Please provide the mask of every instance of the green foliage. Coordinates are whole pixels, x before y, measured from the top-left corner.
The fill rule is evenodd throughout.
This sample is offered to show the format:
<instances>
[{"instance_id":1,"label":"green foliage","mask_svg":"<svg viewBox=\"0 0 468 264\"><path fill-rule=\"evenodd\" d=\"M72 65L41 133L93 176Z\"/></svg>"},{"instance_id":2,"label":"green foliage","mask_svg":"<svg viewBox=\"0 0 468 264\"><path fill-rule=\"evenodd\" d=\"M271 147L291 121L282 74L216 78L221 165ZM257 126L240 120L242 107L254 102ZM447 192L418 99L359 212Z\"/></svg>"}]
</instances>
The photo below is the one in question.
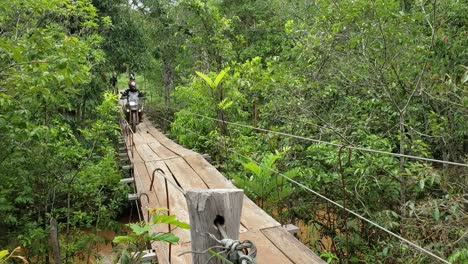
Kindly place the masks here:
<instances>
[{"instance_id":1,"label":"green foliage","mask_svg":"<svg viewBox=\"0 0 468 264\"><path fill-rule=\"evenodd\" d=\"M334 254L330 252L324 251L326 252L321 253L320 256L321 258L326 260L327 263L332 263L334 259L335 260L337 261L339 260L337 256Z\"/></svg>"},{"instance_id":2,"label":"green foliage","mask_svg":"<svg viewBox=\"0 0 468 264\"><path fill-rule=\"evenodd\" d=\"M9 251L7 250L3 250L1 251L0 252L0 260L4 259L9 255Z\"/></svg>"},{"instance_id":3,"label":"green foliage","mask_svg":"<svg viewBox=\"0 0 468 264\"><path fill-rule=\"evenodd\" d=\"M87 227L96 230L114 228L116 217L125 198L126 189L119 184L120 175L114 147L118 137L116 96L104 93L108 85L101 74L105 58L100 46L103 40L98 31L108 25L109 20L100 18L95 7L88 0L72 1L65 0L43 1L1 1L0 6L0 29L0 88L0 111L0 167L0 212L1 246L22 245L27 253L25 258L43 263L50 253L50 247L48 243L49 222L51 218L58 219L62 251L64 259L72 257L89 250L99 240L95 237L84 236L76 230ZM74 234L84 239L71 239Z\"/></svg>"},{"instance_id":4,"label":"green foliage","mask_svg":"<svg viewBox=\"0 0 468 264\"><path fill-rule=\"evenodd\" d=\"M93 5L98 9L106 23L103 23L105 27L102 31L102 35L105 37L102 46L109 64L110 70L114 70L120 73L126 72L127 70L134 71L142 70L151 66L151 54L155 51L151 49L150 43L151 37L148 33L149 26L139 14L137 9L131 9L128 2L120 0L116 1L92 1Z\"/></svg>"},{"instance_id":5,"label":"green foliage","mask_svg":"<svg viewBox=\"0 0 468 264\"><path fill-rule=\"evenodd\" d=\"M84 1L10 1L0 3L0 66L0 87L0 107L0 163L2 167L0 174L0 227L8 229L11 238L22 232L20 239L32 255L47 255L47 247L34 242L46 237L47 218L54 216L76 226L109 225L124 191L116 186L118 177L112 145L116 136L114 97L102 94L106 83L104 70L139 70L146 77L137 81L153 96L162 96L151 102L165 102L160 115L175 112L169 131L182 144L214 157L216 165L265 208L278 203L275 214L282 222L307 221L324 240L308 239L311 247L329 261L366 262L432 262L428 257L413 252L379 231L327 204L315 196L290 184L266 168L278 170L311 188L378 222L382 225L453 261L464 262L466 214L462 209L466 170L355 150L351 151L228 124L224 121L297 135L334 143L466 163L467 70L466 3L462 1L365 1L233 0L217 1L110 1ZM239 158L231 149L259 161L260 165ZM81 242L67 247L72 251L82 247ZM142 235L147 227L135 228ZM177 221L168 217L157 221ZM70 208L64 204L70 198Z\"/></svg>"},{"instance_id":6,"label":"green foliage","mask_svg":"<svg viewBox=\"0 0 468 264\"><path fill-rule=\"evenodd\" d=\"M468 249L464 248L456 251L451 255L449 256L448 261L452 263L466 263L468 260Z\"/></svg>"},{"instance_id":7,"label":"green foliage","mask_svg":"<svg viewBox=\"0 0 468 264\"><path fill-rule=\"evenodd\" d=\"M215 157L218 166L253 198L261 204L273 204L279 200L275 191L277 176L262 167L283 171L297 170L295 180L341 203L346 199L347 206L384 226L429 248L446 258L467 244L464 238L457 244L451 244L461 238L460 229L466 221L466 214L460 214L457 197L464 192L466 170L452 166L440 167L434 164L354 150L350 152L331 146L283 137L227 124L225 134L217 124L203 116L331 142L396 153L466 162L466 91L466 15L467 4L460 1L275 1L187 1L191 4L172 9L175 13L196 10L200 17L184 24L191 34L189 56L174 59L179 66L177 87L172 95L181 111L176 111L170 133L183 144ZM276 215L286 221L305 220L318 227L316 233L332 242L312 241L314 250L351 262L432 262L429 258L400 246L398 242L328 205L318 198L299 188L280 197L283 206ZM210 13L215 17L224 17L230 21L228 29L218 24L209 25L211 32L224 32L224 42L233 53L206 41L212 40L203 31L196 31ZM214 81L220 69L228 65L230 69L221 84L224 94L222 98L213 93ZM231 148L259 162L261 166L247 160L241 162ZM222 67L206 69L220 62L213 55L225 53ZM275 160L275 151L285 148L290 150ZM450 226L443 235L439 226Z\"/></svg>"},{"instance_id":8,"label":"green foliage","mask_svg":"<svg viewBox=\"0 0 468 264\"><path fill-rule=\"evenodd\" d=\"M21 261L23 264L27 264L29 263L24 257L19 254L22 248L18 247L11 252L10 252L7 250L0 250L0 264L9 263L6 261L10 260L11 261L16 259L21 260Z\"/></svg>"},{"instance_id":9,"label":"green foliage","mask_svg":"<svg viewBox=\"0 0 468 264\"><path fill-rule=\"evenodd\" d=\"M278 159L282 157L284 153L277 152L274 154L270 153L266 153L259 165L251 161L241 161L243 167L251 173L251 176L234 176L233 179L235 184L239 187L245 190L247 195L258 202L262 208L268 205L270 206L280 204L293 193L294 189L289 182L281 176L272 171L277 169L275 165ZM287 177L292 178L298 176L299 170L295 168L284 173Z\"/></svg>"},{"instance_id":10,"label":"green foliage","mask_svg":"<svg viewBox=\"0 0 468 264\"><path fill-rule=\"evenodd\" d=\"M151 232L151 223L141 222L136 224L128 224L131 230L130 234L123 236L116 236L113 241L115 243L119 245L120 251L119 261L122 263L140 263L140 259L144 256L143 252L146 248L148 243L159 241L173 244L178 242L179 238L172 233L155 233ZM190 227L188 224L177 220L175 215L167 215L167 209L161 208L156 209L149 209L152 214L152 224L169 224L169 225L184 229L189 229Z\"/></svg>"}]
</instances>

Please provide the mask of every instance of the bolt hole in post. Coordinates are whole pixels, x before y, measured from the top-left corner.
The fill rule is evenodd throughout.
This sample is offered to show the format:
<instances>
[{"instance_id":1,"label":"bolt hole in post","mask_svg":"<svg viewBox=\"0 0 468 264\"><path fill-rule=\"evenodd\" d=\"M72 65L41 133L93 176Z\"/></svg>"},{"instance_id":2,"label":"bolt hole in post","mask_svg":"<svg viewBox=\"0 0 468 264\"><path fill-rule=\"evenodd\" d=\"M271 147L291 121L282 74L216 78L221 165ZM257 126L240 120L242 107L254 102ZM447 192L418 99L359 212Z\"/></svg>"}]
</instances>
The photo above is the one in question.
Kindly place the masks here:
<instances>
[{"instance_id":1,"label":"bolt hole in post","mask_svg":"<svg viewBox=\"0 0 468 264\"><path fill-rule=\"evenodd\" d=\"M220 215L216 215L216 216L213 223L219 231L223 239L228 237L224 229L225 220L223 216Z\"/></svg>"},{"instance_id":2,"label":"bolt hole in post","mask_svg":"<svg viewBox=\"0 0 468 264\"><path fill-rule=\"evenodd\" d=\"M215 220L214 218L214 223L216 226L221 225L221 226L224 225L225 221L224 217L219 215L216 215Z\"/></svg>"}]
</instances>

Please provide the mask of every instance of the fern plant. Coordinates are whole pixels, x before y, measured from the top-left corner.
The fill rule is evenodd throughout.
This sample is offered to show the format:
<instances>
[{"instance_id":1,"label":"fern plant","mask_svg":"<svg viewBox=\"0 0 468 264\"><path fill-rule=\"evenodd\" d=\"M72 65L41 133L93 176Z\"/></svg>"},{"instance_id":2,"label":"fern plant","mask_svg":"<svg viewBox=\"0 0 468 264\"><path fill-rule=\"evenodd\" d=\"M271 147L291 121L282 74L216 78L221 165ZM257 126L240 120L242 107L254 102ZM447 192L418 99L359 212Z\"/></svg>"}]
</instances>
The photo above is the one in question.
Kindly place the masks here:
<instances>
[{"instance_id":1,"label":"fern plant","mask_svg":"<svg viewBox=\"0 0 468 264\"><path fill-rule=\"evenodd\" d=\"M285 198L289 197L292 193L294 189L284 177L275 172L277 170L275 164L285 153L276 152L275 154L271 153L266 153L259 165L252 161L240 161L244 168L250 172L250 176L234 176L234 181L239 188L243 188L248 196L256 200L261 208L264 209L267 204L277 204L283 202ZM299 172L299 168L294 168L282 174L290 178L294 178Z\"/></svg>"}]
</instances>

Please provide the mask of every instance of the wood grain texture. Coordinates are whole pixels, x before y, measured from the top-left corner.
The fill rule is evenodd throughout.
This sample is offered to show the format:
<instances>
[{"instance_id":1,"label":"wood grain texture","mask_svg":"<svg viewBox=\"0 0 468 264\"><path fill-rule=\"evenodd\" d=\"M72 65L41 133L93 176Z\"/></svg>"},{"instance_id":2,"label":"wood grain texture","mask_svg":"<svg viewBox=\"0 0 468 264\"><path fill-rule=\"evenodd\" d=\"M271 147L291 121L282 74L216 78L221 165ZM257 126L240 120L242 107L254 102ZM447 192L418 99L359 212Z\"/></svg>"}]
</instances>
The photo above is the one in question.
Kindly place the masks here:
<instances>
[{"instance_id":1,"label":"wood grain texture","mask_svg":"<svg viewBox=\"0 0 468 264\"><path fill-rule=\"evenodd\" d=\"M163 159L159 157L159 155L154 152L148 144L144 144L140 145L136 145L136 150L142 159L146 162L155 160L159 160Z\"/></svg>"},{"instance_id":2,"label":"wood grain texture","mask_svg":"<svg viewBox=\"0 0 468 264\"><path fill-rule=\"evenodd\" d=\"M144 122L146 126L148 132L158 141L164 146L170 150L178 155L184 157L182 156L200 155L195 152L191 150L184 148L181 146L175 143L151 125L151 124L148 119L144 119Z\"/></svg>"},{"instance_id":3,"label":"wood grain texture","mask_svg":"<svg viewBox=\"0 0 468 264\"><path fill-rule=\"evenodd\" d=\"M205 183L199 176L186 161L182 158L173 158L175 159L166 160L165 162L167 166L177 180L180 184L182 188L186 190L191 189L208 189L208 187Z\"/></svg>"},{"instance_id":4,"label":"wood grain texture","mask_svg":"<svg viewBox=\"0 0 468 264\"><path fill-rule=\"evenodd\" d=\"M194 155L196 156L183 157L191 167L199 176L209 188L238 189L209 163L199 155ZM280 224L249 199L247 196L244 196L243 203L242 217L241 220L243 226L248 229L259 229L276 226L280 226Z\"/></svg>"},{"instance_id":5,"label":"wood grain texture","mask_svg":"<svg viewBox=\"0 0 468 264\"><path fill-rule=\"evenodd\" d=\"M219 199L215 206L206 206L206 201L196 200L196 211L202 208L201 203L205 203L205 208L210 208L206 214L206 209L201 210L199 222L206 224L206 229L216 234L220 234L214 229L212 212L225 216L231 214L240 209L240 217L228 216L232 222L237 222L235 227L230 226L231 238L239 236L241 241L247 239L253 241L258 248L257 263L325 263L308 249L279 226L281 225L248 198L200 155L173 142L152 126L148 119L137 126L137 133L134 134L134 157L130 160L134 161L135 181L139 194L144 193L150 197L149 202L142 196L141 203L141 208L147 221L147 208L166 208L169 202L170 214L176 215L179 220L188 223L192 221L184 194L174 184L185 190L199 189L205 192L214 192L210 189L223 189L227 192L232 192L242 197L240 205L233 209L233 200ZM192 254L186 254L178 258L178 254L191 250L191 237L197 237L198 242L202 236L191 234L192 231L200 232L201 228L192 227L191 231L178 228L171 231L180 238L179 244L169 246L163 243L153 243L160 263L167 263L169 257L172 263L203 263L203 261L192 260ZM173 184L168 182L157 172L154 177L153 188L150 192L152 173L156 168L160 168ZM168 225L152 225L152 232L169 232ZM229 210L219 211L221 201ZM126 149L130 156L130 148Z\"/></svg>"},{"instance_id":6,"label":"wood grain texture","mask_svg":"<svg viewBox=\"0 0 468 264\"><path fill-rule=\"evenodd\" d=\"M325 263L322 259L317 256L308 248L293 236L286 231L283 227L275 227L271 228L268 228L260 230L279 250L287 255L290 260L294 263L300 264L304 263L319 264Z\"/></svg>"},{"instance_id":7,"label":"wood grain texture","mask_svg":"<svg viewBox=\"0 0 468 264\"><path fill-rule=\"evenodd\" d=\"M219 231L214 224L215 219L221 216L223 219L225 232L229 238L237 240L239 237L240 219L242 207L243 190L237 189L207 189L203 190L191 190L186 192L186 199L189 213L191 229L190 228L191 237L196 239L191 240L191 245L192 251L201 252L219 244L207 235L207 233L215 235L219 240L223 239ZM204 263L212 256L208 252L205 254L192 254L193 263ZM221 259L214 258L209 263L223 263Z\"/></svg>"},{"instance_id":8,"label":"wood grain texture","mask_svg":"<svg viewBox=\"0 0 468 264\"><path fill-rule=\"evenodd\" d=\"M248 240L252 241L255 245L257 249L257 258L256 256L257 263L274 264L291 264L293 263L283 252L279 251L271 241L267 238L264 235L260 230L249 230L249 231L240 235L240 241ZM305 262L301 264L311 264L306 262Z\"/></svg>"},{"instance_id":9,"label":"wood grain texture","mask_svg":"<svg viewBox=\"0 0 468 264\"><path fill-rule=\"evenodd\" d=\"M162 160L175 158L179 156L165 147L160 144L158 141L150 143L148 145Z\"/></svg>"}]
</instances>

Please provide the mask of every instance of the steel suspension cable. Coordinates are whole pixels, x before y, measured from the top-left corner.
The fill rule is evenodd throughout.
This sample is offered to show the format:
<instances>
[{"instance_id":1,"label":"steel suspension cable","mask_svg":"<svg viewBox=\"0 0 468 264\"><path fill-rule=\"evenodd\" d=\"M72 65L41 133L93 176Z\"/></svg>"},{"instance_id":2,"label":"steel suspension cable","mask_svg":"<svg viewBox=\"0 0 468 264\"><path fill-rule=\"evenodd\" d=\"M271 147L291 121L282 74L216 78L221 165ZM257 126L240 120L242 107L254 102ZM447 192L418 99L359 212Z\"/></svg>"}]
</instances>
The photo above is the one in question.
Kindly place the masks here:
<instances>
[{"instance_id":1,"label":"steel suspension cable","mask_svg":"<svg viewBox=\"0 0 468 264\"><path fill-rule=\"evenodd\" d=\"M373 153L392 156L397 157L403 157L411 159L420 160L431 162L444 164L457 166L468 167L468 164L461 163L449 161L440 160L429 158L427 158L411 155L395 153L366 148L347 145L329 142L325 141L287 133L283 132L275 131L270 130L237 123L218 119L210 117L196 113L187 111L189 114L200 117L219 122L250 129L284 136L303 140L337 147L341 147ZM181 109L170 107L168 107L175 110L180 111Z\"/></svg>"},{"instance_id":2,"label":"steel suspension cable","mask_svg":"<svg viewBox=\"0 0 468 264\"><path fill-rule=\"evenodd\" d=\"M227 150L237 155L253 162L259 166L263 167L293 183L307 191L312 193L317 196L355 216L360 219L372 225L403 242L424 253L444 263L451 263L432 252L401 236L391 231L369 219L351 210L323 195L315 191L301 183L271 168L264 166L251 158L246 156L231 148L227 148ZM254 127L249 125L245 125L218 119L192 112L189 112L190 114L215 121L264 132L267 132L308 141L340 147L381 154L416 159L453 165L468 167L468 164L459 163L439 160L409 155L400 154L376 150L339 144L305 137L301 136ZM182 109L170 107L169 108L179 111Z\"/></svg>"},{"instance_id":3,"label":"steel suspension cable","mask_svg":"<svg viewBox=\"0 0 468 264\"><path fill-rule=\"evenodd\" d=\"M291 182L323 199L332 204L340 208L366 222L395 237L418 250L427 254L431 256L444 263L451 264L448 261L426 249L395 233L355 212L351 210L323 195L315 191L301 183L273 169L263 165L259 163L251 158L244 155L236 151L231 148L227 149L227 150L237 155L253 162L259 166L267 169L274 173L279 175Z\"/></svg>"}]
</instances>

